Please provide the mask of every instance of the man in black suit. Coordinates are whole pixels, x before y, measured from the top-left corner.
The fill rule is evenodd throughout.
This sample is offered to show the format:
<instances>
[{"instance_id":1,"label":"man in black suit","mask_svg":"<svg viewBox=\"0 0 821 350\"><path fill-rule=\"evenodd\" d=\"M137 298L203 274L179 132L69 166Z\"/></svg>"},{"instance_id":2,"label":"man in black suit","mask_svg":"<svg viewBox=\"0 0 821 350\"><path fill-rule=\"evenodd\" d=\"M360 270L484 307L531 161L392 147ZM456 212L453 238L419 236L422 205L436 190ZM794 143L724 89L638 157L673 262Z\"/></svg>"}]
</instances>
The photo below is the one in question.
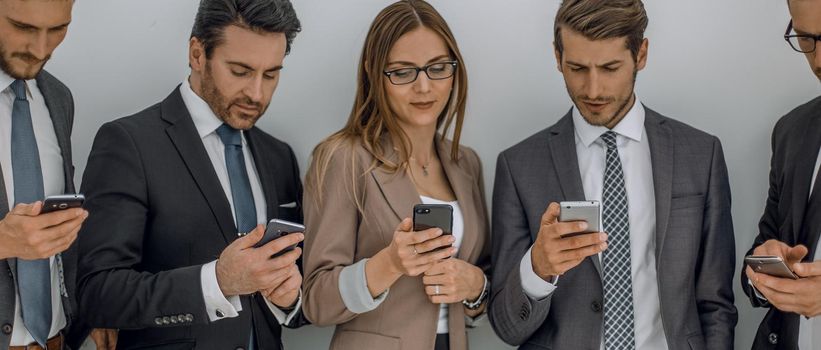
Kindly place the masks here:
<instances>
[{"instance_id":1,"label":"man in black suit","mask_svg":"<svg viewBox=\"0 0 821 350\"><path fill-rule=\"evenodd\" d=\"M86 333L78 320L76 297L77 245L73 243L88 213L80 208L41 214L44 196L75 192L70 140L74 115L74 103L70 90L61 82L43 69L51 54L67 35L74 0L54 1L36 1L8 0L0 2L0 142L0 272L0 349L37 349L47 345L49 349L76 348Z\"/></svg>"},{"instance_id":2,"label":"man in black suit","mask_svg":"<svg viewBox=\"0 0 821 350\"><path fill-rule=\"evenodd\" d=\"M754 271L746 266L741 275L742 287L754 306L770 308L760 326L754 341L753 349L818 349L821 345L821 270L821 257L819 253L819 234L821 230L821 183L818 175L821 162L821 96L795 109L780 119L775 127L772 138L773 153L771 163L769 192L764 212L759 225L759 234L748 254L778 256L801 278L797 280L776 277ZM821 50L816 46L821 37L821 0L787 0L792 18L784 37L793 49L805 55L815 75L821 80Z\"/></svg>"},{"instance_id":3,"label":"man in black suit","mask_svg":"<svg viewBox=\"0 0 821 350\"><path fill-rule=\"evenodd\" d=\"M120 328L118 348L207 349L282 349L280 325L297 326L305 322L300 311L301 275L296 263L302 251L298 248L276 257L271 256L302 241L302 233L287 235L257 248L253 247L263 236L263 224L273 218L301 222L301 186L296 158L290 147L254 126L266 110L277 85L283 61L301 25L288 0L203 0L197 13L189 45L190 76L163 101L136 114L103 125L96 136L82 184L90 216L80 235L80 295L83 315L91 325Z\"/></svg>"}]
</instances>

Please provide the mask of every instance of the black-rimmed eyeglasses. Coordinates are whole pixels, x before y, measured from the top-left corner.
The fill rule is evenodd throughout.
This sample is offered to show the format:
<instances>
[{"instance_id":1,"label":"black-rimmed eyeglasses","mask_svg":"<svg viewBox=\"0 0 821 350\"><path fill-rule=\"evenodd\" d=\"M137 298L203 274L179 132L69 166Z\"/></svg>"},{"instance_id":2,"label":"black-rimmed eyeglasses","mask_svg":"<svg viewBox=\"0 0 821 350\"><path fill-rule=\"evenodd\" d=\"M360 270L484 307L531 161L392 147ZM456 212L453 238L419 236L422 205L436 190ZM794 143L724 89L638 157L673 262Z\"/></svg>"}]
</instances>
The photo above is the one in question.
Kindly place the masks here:
<instances>
[{"instance_id":1,"label":"black-rimmed eyeglasses","mask_svg":"<svg viewBox=\"0 0 821 350\"><path fill-rule=\"evenodd\" d=\"M424 71L427 76L430 80L441 80L450 78L454 75L458 62L456 61L449 61L447 62L439 62L430 64L423 67L412 67L402 68L385 71L383 72L389 79L392 84L397 85L403 85L413 83L418 77L420 71Z\"/></svg>"},{"instance_id":2,"label":"black-rimmed eyeglasses","mask_svg":"<svg viewBox=\"0 0 821 350\"><path fill-rule=\"evenodd\" d=\"M821 35L807 34L793 34L793 24L792 19L788 25L787 29L785 33L784 38L790 45L795 51L803 53L813 53L816 49L816 43L821 40Z\"/></svg>"}]
</instances>

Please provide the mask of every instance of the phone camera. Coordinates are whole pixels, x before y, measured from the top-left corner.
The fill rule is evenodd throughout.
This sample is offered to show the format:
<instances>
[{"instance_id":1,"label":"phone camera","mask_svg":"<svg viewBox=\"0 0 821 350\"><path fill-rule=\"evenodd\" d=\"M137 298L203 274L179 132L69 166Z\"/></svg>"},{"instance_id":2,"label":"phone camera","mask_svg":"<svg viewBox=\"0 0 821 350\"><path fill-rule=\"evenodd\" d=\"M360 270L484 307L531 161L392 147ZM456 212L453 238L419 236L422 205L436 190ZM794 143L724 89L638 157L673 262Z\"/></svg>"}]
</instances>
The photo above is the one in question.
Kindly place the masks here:
<instances>
[{"instance_id":1,"label":"phone camera","mask_svg":"<svg viewBox=\"0 0 821 350\"><path fill-rule=\"evenodd\" d=\"M64 209L68 208L68 204L66 203L60 203L59 205L59 209Z\"/></svg>"}]
</instances>

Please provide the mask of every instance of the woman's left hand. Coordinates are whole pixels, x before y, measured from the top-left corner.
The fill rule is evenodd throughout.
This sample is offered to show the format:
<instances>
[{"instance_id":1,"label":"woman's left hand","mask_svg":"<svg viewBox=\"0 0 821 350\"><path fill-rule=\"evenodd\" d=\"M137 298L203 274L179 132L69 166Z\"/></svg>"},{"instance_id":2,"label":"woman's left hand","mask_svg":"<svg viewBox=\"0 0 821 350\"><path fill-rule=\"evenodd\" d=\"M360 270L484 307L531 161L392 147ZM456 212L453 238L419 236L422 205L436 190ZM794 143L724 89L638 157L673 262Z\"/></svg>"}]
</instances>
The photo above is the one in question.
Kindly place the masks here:
<instances>
[{"instance_id":1,"label":"woman's left hand","mask_svg":"<svg viewBox=\"0 0 821 350\"><path fill-rule=\"evenodd\" d=\"M484 286L484 274L481 269L469 263L454 257L442 260L426 271L423 277L423 281L426 293L431 302L437 304L459 303L465 300L471 301L477 299L480 295Z\"/></svg>"}]
</instances>

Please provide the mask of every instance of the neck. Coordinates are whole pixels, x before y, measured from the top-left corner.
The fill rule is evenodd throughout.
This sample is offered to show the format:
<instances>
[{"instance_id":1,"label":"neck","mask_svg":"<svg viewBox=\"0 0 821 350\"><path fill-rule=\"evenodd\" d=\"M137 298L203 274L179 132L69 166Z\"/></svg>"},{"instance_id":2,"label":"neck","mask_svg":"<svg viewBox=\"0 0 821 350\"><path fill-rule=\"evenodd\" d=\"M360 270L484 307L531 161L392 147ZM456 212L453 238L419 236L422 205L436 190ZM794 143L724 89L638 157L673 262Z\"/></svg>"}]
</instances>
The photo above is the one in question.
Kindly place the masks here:
<instances>
[{"instance_id":1,"label":"neck","mask_svg":"<svg viewBox=\"0 0 821 350\"><path fill-rule=\"evenodd\" d=\"M202 87L201 78L199 75L192 72L188 78L188 81L191 88L193 92L201 98L202 98L203 94L202 93Z\"/></svg>"},{"instance_id":2,"label":"neck","mask_svg":"<svg viewBox=\"0 0 821 350\"><path fill-rule=\"evenodd\" d=\"M412 148L410 156L414 159L421 165L429 164L436 156L434 139L436 136L436 129L435 125L428 127L417 127L402 125L402 128L408 137Z\"/></svg>"}]
</instances>

